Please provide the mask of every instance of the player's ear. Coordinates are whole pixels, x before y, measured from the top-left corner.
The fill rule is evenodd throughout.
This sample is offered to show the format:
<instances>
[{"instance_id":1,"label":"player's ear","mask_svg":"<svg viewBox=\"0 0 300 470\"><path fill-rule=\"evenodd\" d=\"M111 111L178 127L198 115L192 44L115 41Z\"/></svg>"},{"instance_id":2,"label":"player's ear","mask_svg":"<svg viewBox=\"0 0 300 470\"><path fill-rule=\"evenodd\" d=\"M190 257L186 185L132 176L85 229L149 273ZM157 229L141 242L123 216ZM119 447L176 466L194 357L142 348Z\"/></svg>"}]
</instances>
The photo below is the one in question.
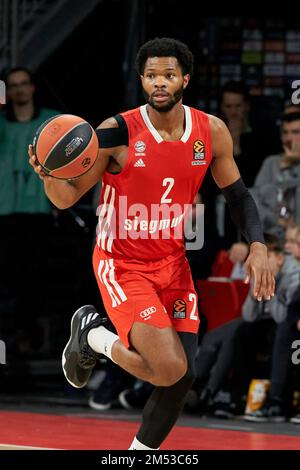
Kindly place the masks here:
<instances>
[{"instance_id":1,"label":"player's ear","mask_svg":"<svg viewBox=\"0 0 300 470\"><path fill-rule=\"evenodd\" d=\"M185 89L186 88L188 84L190 79L190 75L188 74L187 74L183 76L183 89Z\"/></svg>"}]
</instances>

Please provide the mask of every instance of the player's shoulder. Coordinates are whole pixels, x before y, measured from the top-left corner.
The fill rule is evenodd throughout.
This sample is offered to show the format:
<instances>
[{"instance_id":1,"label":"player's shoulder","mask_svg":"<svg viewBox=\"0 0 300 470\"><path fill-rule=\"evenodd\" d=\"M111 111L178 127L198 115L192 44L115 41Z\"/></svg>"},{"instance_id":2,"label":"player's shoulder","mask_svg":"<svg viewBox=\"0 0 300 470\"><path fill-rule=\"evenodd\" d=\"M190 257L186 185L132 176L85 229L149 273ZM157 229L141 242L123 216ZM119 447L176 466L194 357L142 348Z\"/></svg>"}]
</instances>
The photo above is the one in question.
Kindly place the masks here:
<instances>
[{"instance_id":1,"label":"player's shoulder","mask_svg":"<svg viewBox=\"0 0 300 470\"><path fill-rule=\"evenodd\" d=\"M211 132L213 134L223 134L224 132L227 133L228 131L227 127L224 121L215 115L207 114L209 120Z\"/></svg>"},{"instance_id":2,"label":"player's shoulder","mask_svg":"<svg viewBox=\"0 0 300 470\"><path fill-rule=\"evenodd\" d=\"M191 111L192 115L196 115L197 119L200 119L201 121L208 122L211 127L217 128L222 126L222 122L224 126L225 125L222 120L213 115L210 114L200 109L192 107L189 107L190 111Z\"/></svg>"},{"instance_id":3,"label":"player's shoulder","mask_svg":"<svg viewBox=\"0 0 300 470\"><path fill-rule=\"evenodd\" d=\"M109 117L100 123L100 124L97 128L97 129L101 129L118 128L119 126L119 125L117 121L116 117Z\"/></svg>"},{"instance_id":4,"label":"player's shoulder","mask_svg":"<svg viewBox=\"0 0 300 470\"><path fill-rule=\"evenodd\" d=\"M125 125L126 127L126 118L131 117L131 116L136 114L139 112L139 108L134 108L136 109L132 109L122 112L118 113L117 115L110 117L101 122L99 126L98 125L98 129L103 129L116 128L120 127L120 122L123 126Z\"/></svg>"}]
</instances>

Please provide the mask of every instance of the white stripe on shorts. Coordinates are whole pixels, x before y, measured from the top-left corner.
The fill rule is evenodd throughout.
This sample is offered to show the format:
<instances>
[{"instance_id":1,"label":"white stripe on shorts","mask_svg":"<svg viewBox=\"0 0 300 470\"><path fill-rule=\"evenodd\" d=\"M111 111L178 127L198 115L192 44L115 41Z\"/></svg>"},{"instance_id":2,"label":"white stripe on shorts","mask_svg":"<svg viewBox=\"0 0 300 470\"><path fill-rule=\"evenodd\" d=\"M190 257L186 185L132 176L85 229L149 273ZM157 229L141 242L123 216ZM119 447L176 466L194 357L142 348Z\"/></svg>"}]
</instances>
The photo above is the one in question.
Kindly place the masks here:
<instances>
[{"instance_id":1,"label":"white stripe on shorts","mask_svg":"<svg viewBox=\"0 0 300 470\"><path fill-rule=\"evenodd\" d=\"M107 260L105 260L104 263L104 270L101 274L100 267L100 263L99 265L98 274L101 281L105 286L111 298L112 302L112 307L116 307L116 306L121 304L121 302L114 291L107 278L107 275L110 268Z\"/></svg>"}]
</instances>

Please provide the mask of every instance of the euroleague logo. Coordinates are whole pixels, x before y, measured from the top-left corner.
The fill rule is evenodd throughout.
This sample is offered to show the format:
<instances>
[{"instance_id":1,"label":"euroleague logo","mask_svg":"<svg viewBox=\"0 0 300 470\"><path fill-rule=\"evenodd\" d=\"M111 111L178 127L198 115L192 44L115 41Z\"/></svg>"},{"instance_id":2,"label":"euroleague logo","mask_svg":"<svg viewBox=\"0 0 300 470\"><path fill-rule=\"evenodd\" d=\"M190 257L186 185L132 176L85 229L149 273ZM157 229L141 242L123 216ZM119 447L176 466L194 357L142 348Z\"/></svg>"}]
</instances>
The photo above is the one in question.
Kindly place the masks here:
<instances>
[{"instance_id":1,"label":"euroleague logo","mask_svg":"<svg viewBox=\"0 0 300 470\"><path fill-rule=\"evenodd\" d=\"M203 142L199 139L198 139L194 142L193 149L193 159L192 164L193 166L202 165L206 164L205 157L205 146Z\"/></svg>"},{"instance_id":2,"label":"euroleague logo","mask_svg":"<svg viewBox=\"0 0 300 470\"><path fill-rule=\"evenodd\" d=\"M91 158L87 157L83 159L81 163L81 165L84 167L82 168L86 168L90 165L91 161Z\"/></svg>"},{"instance_id":3,"label":"euroleague logo","mask_svg":"<svg viewBox=\"0 0 300 470\"><path fill-rule=\"evenodd\" d=\"M152 314L156 312L157 310L155 306L150 306L152 307L147 308L141 312L139 314L142 319L147 320L151 318Z\"/></svg>"},{"instance_id":4,"label":"euroleague logo","mask_svg":"<svg viewBox=\"0 0 300 470\"><path fill-rule=\"evenodd\" d=\"M185 319L186 317L186 302L182 299L178 299L174 302L173 307L173 318L180 319Z\"/></svg>"}]
</instances>

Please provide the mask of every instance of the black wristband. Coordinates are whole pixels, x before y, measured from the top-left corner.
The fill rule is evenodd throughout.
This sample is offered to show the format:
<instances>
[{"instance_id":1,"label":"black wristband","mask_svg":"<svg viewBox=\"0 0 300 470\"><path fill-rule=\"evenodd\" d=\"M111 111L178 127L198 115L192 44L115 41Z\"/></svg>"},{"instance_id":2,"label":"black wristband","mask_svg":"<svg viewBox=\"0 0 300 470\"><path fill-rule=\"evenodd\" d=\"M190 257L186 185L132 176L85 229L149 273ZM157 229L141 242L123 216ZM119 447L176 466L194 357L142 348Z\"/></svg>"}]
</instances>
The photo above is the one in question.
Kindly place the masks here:
<instances>
[{"instance_id":1,"label":"black wristband","mask_svg":"<svg viewBox=\"0 0 300 470\"><path fill-rule=\"evenodd\" d=\"M240 177L237 181L221 190L228 204L232 220L245 238L248 243L258 242L265 243L262 226L256 204L253 198Z\"/></svg>"}]
</instances>

